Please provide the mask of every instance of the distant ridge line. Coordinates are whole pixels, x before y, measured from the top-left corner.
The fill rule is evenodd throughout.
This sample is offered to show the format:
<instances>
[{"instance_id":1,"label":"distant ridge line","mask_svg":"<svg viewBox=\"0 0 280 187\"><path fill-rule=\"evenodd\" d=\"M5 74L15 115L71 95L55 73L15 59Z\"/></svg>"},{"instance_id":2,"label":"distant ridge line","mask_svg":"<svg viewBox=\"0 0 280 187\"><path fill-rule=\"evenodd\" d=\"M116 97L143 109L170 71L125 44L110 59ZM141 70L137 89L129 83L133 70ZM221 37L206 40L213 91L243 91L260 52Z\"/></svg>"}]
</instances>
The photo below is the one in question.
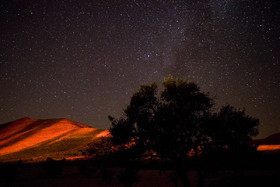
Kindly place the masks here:
<instances>
[{"instance_id":1,"label":"distant ridge line","mask_svg":"<svg viewBox=\"0 0 280 187\"><path fill-rule=\"evenodd\" d=\"M8 126L13 123L21 123L25 121L39 121L41 122L50 121L48 122L53 121L55 123L62 122L60 121L70 122L72 124L78 126L76 127L85 128L94 128L90 126L76 121L71 119L63 118L56 118L44 119L40 119L27 117L23 117L23 118L18 119L14 121L12 121L2 124L0 124L0 130Z\"/></svg>"},{"instance_id":2,"label":"distant ridge line","mask_svg":"<svg viewBox=\"0 0 280 187\"><path fill-rule=\"evenodd\" d=\"M0 155L8 154L32 147L37 146L46 141L54 140L60 137L64 137L69 136L76 135L81 137L86 136L89 140L95 138L87 135L87 134L91 134L98 129L89 126L76 121L64 118L46 119L37 119L26 117L14 121L6 123L7 124L0 125ZM99 129L103 132L105 130Z\"/></svg>"},{"instance_id":3,"label":"distant ridge line","mask_svg":"<svg viewBox=\"0 0 280 187\"><path fill-rule=\"evenodd\" d=\"M280 133L277 133L273 134L267 137L266 138L253 140L253 143L257 145L279 145L280 143Z\"/></svg>"}]
</instances>

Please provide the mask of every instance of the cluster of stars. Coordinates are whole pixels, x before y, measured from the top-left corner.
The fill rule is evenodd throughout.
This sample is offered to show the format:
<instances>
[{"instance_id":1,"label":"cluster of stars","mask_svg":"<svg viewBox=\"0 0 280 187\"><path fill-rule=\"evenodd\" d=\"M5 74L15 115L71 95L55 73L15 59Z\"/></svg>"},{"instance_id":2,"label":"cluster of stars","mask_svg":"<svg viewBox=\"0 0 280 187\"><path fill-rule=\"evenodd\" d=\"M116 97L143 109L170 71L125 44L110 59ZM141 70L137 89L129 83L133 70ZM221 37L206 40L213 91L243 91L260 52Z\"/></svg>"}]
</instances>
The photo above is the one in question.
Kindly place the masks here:
<instances>
[{"instance_id":1,"label":"cluster of stars","mask_svg":"<svg viewBox=\"0 0 280 187\"><path fill-rule=\"evenodd\" d=\"M160 83L169 73L176 77L186 78L197 83L203 91L208 92L216 99L217 107L228 103L238 108L246 108L248 114L261 118L260 136L264 136L280 130L280 66L279 62L280 54L280 26L278 22L280 18L280 11L277 0L262 0L236 1L232 0L166 1L112 1L108 1L95 1L23 2L19 1L15 2L6 1L1 3L0 62L0 123L11 121L21 117L28 116L36 118L47 118L66 117L100 128L108 128L110 124L107 115L119 116L134 92L138 89L139 85L154 82Z\"/></svg>"}]
</instances>

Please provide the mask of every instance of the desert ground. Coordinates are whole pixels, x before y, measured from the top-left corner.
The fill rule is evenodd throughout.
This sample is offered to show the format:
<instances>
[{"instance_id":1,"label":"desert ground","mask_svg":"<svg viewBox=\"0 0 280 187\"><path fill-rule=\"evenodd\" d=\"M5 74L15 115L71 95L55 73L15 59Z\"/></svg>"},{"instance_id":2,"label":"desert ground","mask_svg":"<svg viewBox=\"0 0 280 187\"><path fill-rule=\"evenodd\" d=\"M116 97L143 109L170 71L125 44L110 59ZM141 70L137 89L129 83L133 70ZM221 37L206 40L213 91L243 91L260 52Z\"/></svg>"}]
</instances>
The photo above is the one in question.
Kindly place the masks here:
<instances>
[{"instance_id":1,"label":"desert ground","mask_svg":"<svg viewBox=\"0 0 280 187\"><path fill-rule=\"evenodd\" d=\"M0 126L0 186L19 187L35 187L40 186L44 187L55 186L59 187L92 186L124 186L130 184L136 186L182 186L179 178L172 164L162 165L158 162L141 161L132 167L125 160L119 163L113 157L97 159L93 157L86 157L83 153L88 147L93 142L109 135L109 131L95 128L67 119L59 119L43 120L27 118L23 118ZM280 186L280 162L279 139L279 134L275 134L263 139L254 141L253 143L259 145L257 154L244 158L240 155L240 162L236 159L223 161L223 158L210 158L204 165L204 179L203 186L209 187L248 186L268 186L273 187ZM191 166L187 175L192 187L197 186L198 174L197 166Z\"/></svg>"}]
</instances>

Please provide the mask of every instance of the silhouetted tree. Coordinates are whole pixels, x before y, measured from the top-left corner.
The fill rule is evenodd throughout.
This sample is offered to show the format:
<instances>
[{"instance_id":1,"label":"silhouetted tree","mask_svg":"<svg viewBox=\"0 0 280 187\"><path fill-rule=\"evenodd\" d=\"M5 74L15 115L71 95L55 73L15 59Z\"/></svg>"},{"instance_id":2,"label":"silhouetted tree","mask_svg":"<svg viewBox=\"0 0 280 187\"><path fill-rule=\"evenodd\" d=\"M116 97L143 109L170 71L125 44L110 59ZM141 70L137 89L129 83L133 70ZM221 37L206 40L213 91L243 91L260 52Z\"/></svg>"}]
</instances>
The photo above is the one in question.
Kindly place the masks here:
<instances>
[{"instance_id":1,"label":"silhouetted tree","mask_svg":"<svg viewBox=\"0 0 280 187\"><path fill-rule=\"evenodd\" d=\"M215 121L211 128L212 134L211 136L214 144L218 147L227 147L227 149L234 152L238 151L247 150L251 145L251 138L257 135L258 131L257 127L259 123L258 119L246 115L244 110L238 110L228 104L227 106L222 107L219 113L215 115Z\"/></svg>"},{"instance_id":2,"label":"silhouetted tree","mask_svg":"<svg viewBox=\"0 0 280 187\"><path fill-rule=\"evenodd\" d=\"M211 137L212 141L212 145L211 150L216 152L223 156L224 158L233 159L232 161L236 161L235 166L236 167L241 163L238 159L246 160L246 156L250 156L256 150L251 144L252 137L257 136L258 132L257 126L259 125L259 120L250 116L246 115L244 110L238 110L228 104L227 106L222 107L218 113L213 115L213 122L209 129L209 133Z\"/></svg>"},{"instance_id":3,"label":"silhouetted tree","mask_svg":"<svg viewBox=\"0 0 280 187\"><path fill-rule=\"evenodd\" d=\"M85 150L79 150L83 153L84 151L84 155L94 155L96 157L103 157L109 155L112 151L112 146L113 146L110 138L108 137L102 137L98 139L97 139L89 144Z\"/></svg>"},{"instance_id":4,"label":"silhouetted tree","mask_svg":"<svg viewBox=\"0 0 280 187\"><path fill-rule=\"evenodd\" d=\"M200 91L197 85L180 79L175 80L170 76L163 82L164 89L159 96L157 93L157 87L155 83L148 85L141 86L139 91L134 94L127 108L126 107L124 117L118 120L110 117L112 124L111 132L113 136L113 142L122 145L130 145L130 148L135 150L140 158L149 150L156 152L157 156L164 161L168 160L172 161L176 164L178 173L185 186L190 186L186 176L188 170L186 169L187 165L188 153L193 149L197 157L198 148L202 149L203 145L209 141L209 139L203 130L203 126L207 120L212 106L212 102L208 95Z\"/></svg>"},{"instance_id":5,"label":"silhouetted tree","mask_svg":"<svg viewBox=\"0 0 280 187\"><path fill-rule=\"evenodd\" d=\"M204 154L207 153L207 149L214 147L229 147L234 150L244 145L249 143L251 136L257 134L256 127L259 122L254 119L245 115L244 111L239 111L229 106L223 107L218 114L213 114L211 110L214 103L207 93L203 93L196 84L180 79L176 80L171 75L163 81L163 90L159 95L157 92L157 85L154 83L150 85L144 85L140 87L140 90L133 95L129 104L124 111L124 115L119 119L109 117L112 123L111 131L113 144L114 143L125 149L129 149L134 151L133 158L141 158L149 153L156 153L156 156L163 161L170 161L174 163L179 177L184 186L190 186L187 176L189 159L196 160ZM199 184L202 185L202 175ZM223 141L225 135L227 139Z\"/></svg>"},{"instance_id":6,"label":"silhouetted tree","mask_svg":"<svg viewBox=\"0 0 280 187\"><path fill-rule=\"evenodd\" d=\"M204 129L210 115L210 110L212 106L212 101L207 94L201 92L197 85L180 79L176 81L172 77L168 77L163 83L164 89L161 95L161 104L157 113L156 126L157 131L155 151L162 159L174 161L177 169L177 172L184 186L189 186L189 182L187 177L188 165L188 157L198 158L199 150L201 152L204 146L209 143L209 138ZM194 155L190 155L190 151L194 151Z\"/></svg>"}]
</instances>

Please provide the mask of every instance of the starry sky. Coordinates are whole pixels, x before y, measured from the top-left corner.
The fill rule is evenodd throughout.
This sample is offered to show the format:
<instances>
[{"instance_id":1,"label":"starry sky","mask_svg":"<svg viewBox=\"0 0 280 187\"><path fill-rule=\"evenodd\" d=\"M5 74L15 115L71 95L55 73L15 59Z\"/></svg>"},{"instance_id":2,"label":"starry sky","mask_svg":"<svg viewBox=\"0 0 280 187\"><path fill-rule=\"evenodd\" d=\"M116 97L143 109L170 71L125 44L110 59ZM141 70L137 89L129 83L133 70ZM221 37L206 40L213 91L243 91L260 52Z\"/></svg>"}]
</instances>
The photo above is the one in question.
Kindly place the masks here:
<instances>
[{"instance_id":1,"label":"starry sky","mask_svg":"<svg viewBox=\"0 0 280 187\"><path fill-rule=\"evenodd\" d=\"M216 102L216 109L225 104L230 104L238 108L246 108L246 113L260 119L260 138L280 131L280 6L278 0L157 0L108 0L46 1L1 0L0 7L0 124L23 117L42 118L69 118L99 128L109 128L110 124L107 115L118 117L140 85L154 82L161 83L164 78L170 74L175 77L184 78L197 83L203 92L209 92Z\"/></svg>"}]
</instances>

